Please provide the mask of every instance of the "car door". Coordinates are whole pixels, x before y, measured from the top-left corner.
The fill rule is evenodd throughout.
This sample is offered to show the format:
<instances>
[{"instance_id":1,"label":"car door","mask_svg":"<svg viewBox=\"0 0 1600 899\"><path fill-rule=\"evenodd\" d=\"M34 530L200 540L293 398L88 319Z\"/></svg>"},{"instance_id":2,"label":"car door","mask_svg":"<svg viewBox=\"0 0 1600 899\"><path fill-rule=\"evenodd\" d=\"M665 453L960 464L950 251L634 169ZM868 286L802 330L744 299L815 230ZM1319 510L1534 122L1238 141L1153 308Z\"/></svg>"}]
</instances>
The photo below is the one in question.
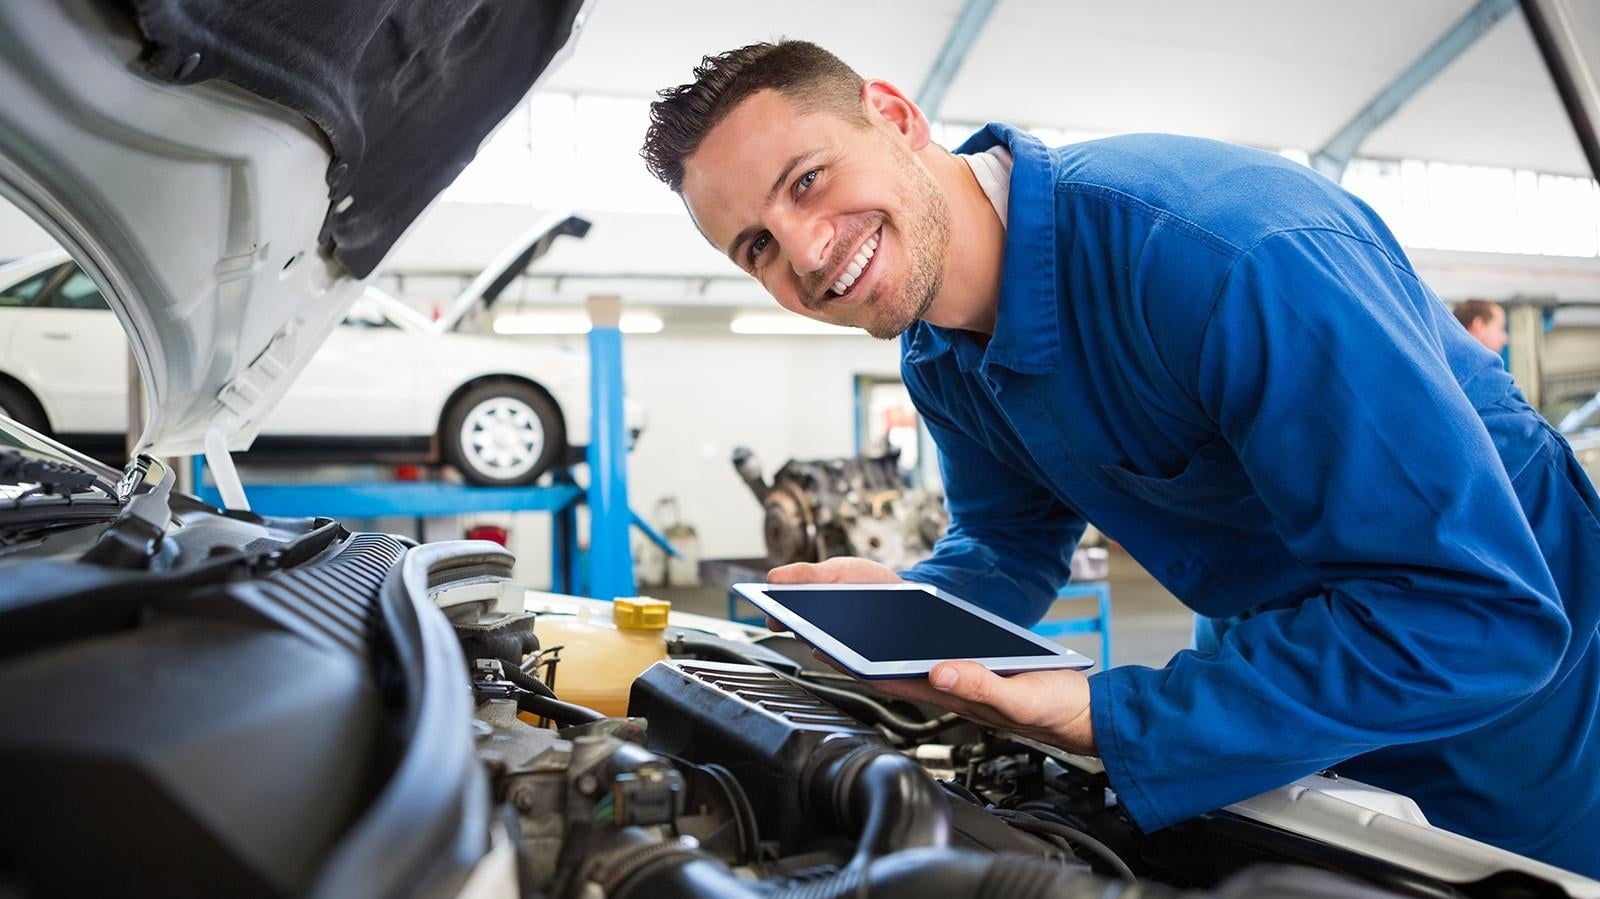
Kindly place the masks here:
<instances>
[{"instance_id":1,"label":"car door","mask_svg":"<svg viewBox=\"0 0 1600 899\"><path fill-rule=\"evenodd\" d=\"M365 297L358 299L339 326L330 335L262 425L262 435L369 438L374 437L415 436L420 432L414 421L414 367L417 357L414 343L420 336L390 319L378 304ZM420 433L432 434L431 424Z\"/></svg>"},{"instance_id":2,"label":"car door","mask_svg":"<svg viewBox=\"0 0 1600 899\"><path fill-rule=\"evenodd\" d=\"M75 265L68 263L47 280L23 307L7 310L4 315L12 324L6 363L12 374L34 391L44 406L54 432L69 434L123 434L127 429L126 383L130 356L126 332L91 279Z\"/></svg>"},{"instance_id":3,"label":"car door","mask_svg":"<svg viewBox=\"0 0 1600 899\"><path fill-rule=\"evenodd\" d=\"M0 284L0 372L22 381L27 390L47 405L48 384L30 383L11 356L11 349L16 333L30 313L28 311L36 298L58 279L65 276L67 265L63 262L36 269L30 269L27 273L8 278L6 283ZM21 402L15 398L0 403L5 413L14 417L25 415Z\"/></svg>"}]
</instances>

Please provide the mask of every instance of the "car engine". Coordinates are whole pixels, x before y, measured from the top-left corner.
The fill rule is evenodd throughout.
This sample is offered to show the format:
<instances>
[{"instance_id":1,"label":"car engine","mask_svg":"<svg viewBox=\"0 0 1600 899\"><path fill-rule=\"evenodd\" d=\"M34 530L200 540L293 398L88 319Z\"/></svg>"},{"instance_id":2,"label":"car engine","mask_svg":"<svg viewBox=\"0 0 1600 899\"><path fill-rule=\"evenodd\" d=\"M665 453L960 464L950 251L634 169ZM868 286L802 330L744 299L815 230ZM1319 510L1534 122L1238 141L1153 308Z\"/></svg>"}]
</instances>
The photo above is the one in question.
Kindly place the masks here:
<instances>
[{"instance_id":1,"label":"car engine","mask_svg":"<svg viewBox=\"0 0 1600 899\"><path fill-rule=\"evenodd\" d=\"M898 452L875 456L813 460L790 460L766 483L759 458L747 447L737 447L731 456L734 467L763 507L767 559L774 565L792 562L815 562L843 554L871 559L896 569L907 567L925 558L949 522L941 496L908 486L898 466Z\"/></svg>"},{"instance_id":2,"label":"car engine","mask_svg":"<svg viewBox=\"0 0 1600 899\"><path fill-rule=\"evenodd\" d=\"M10 547L0 591L0 803L0 893L15 896L514 896L577 899L668 897L1060 897L1267 896L1308 897L1562 895L1530 877L1462 887L1222 811L1146 835L1126 817L1096 763L875 693L818 662L790 636L669 626L664 637L670 656L633 679L625 717L608 717L560 698L560 646L541 646L505 549L481 541L416 545L382 534L351 534L327 519L277 520L211 510L174 496L171 527L139 552L96 552L118 529L38 534Z\"/></svg>"}]
</instances>

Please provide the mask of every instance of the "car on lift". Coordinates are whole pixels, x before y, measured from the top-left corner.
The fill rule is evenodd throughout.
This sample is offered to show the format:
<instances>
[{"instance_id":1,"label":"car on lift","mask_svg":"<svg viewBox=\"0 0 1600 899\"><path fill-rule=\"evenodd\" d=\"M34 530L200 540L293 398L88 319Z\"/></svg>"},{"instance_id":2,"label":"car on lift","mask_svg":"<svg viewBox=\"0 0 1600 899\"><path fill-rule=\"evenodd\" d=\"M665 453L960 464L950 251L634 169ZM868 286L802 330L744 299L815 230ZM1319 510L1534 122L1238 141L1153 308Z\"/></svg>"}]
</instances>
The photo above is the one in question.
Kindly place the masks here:
<instances>
[{"instance_id":1,"label":"car on lift","mask_svg":"<svg viewBox=\"0 0 1600 899\"><path fill-rule=\"evenodd\" d=\"M1573 403L1570 410L1564 411L1557 423L1557 428L1569 442L1576 456L1593 482L1600 486L1600 392Z\"/></svg>"},{"instance_id":2,"label":"car on lift","mask_svg":"<svg viewBox=\"0 0 1600 899\"><path fill-rule=\"evenodd\" d=\"M511 244L462 291L437 320L430 320L396 298L369 284L266 419L245 460L448 462L473 484L514 485L533 483L554 465L567 463L588 438L590 413L588 355L575 348L472 330L471 323L486 320L500 292L562 236L583 237L590 223L576 216L558 214L544 218ZM93 280L64 252L48 252L0 267L0 412L106 460L121 463L126 444L128 347L126 334ZM632 437L642 429L643 411L627 399L624 419Z\"/></svg>"},{"instance_id":3,"label":"car on lift","mask_svg":"<svg viewBox=\"0 0 1600 899\"><path fill-rule=\"evenodd\" d=\"M460 168L575 32L583 4L394 0L377 13L359 1L55 0L0 7L0 191L60 240L124 325L146 399L135 459L119 471L0 416L0 856L0 892L13 896L542 897L553 899L1128 896L1359 899L1396 895L1600 899L1600 884L1430 827L1408 799L1322 774L1149 834L1133 825L1097 762L878 694L820 662L793 637L708 621L661 621L659 605L593 603L535 593L511 579L512 557L502 546L465 540L418 545L389 534L350 532L329 517L280 518L209 506L175 489L177 474L159 458L203 452L221 474L349 309L399 234ZM539 644L534 615L586 620L603 648L632 640L618 629L655 630L671 659L620 679L616 651ZM603 677L627 682L627 718L562 700L581 694Z\"/></svg>"}]
</instances>

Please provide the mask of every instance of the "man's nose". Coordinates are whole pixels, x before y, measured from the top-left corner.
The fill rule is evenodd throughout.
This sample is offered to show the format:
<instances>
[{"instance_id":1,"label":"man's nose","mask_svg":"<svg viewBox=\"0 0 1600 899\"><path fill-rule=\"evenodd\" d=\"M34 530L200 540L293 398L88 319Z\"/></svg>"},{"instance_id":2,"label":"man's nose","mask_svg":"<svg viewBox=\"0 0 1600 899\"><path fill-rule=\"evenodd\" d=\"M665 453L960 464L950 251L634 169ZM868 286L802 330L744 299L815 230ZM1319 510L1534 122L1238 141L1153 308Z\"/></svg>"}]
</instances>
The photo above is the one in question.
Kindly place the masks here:
<instances>
[{"instance_id":1,"label":"man's nose","mask_svg":"<svg viewBox=\"0 0 1600 899\"><path fill-rule=\"evenodd\" d=\"M825 219L817 217L794 217L782 223L774 223L778 227L790 233L777 235L780 245L789 247L790 264L798 275L806 276L814 274L825 267L828 263L834 230Z\"/></svg>"}]
</instances>

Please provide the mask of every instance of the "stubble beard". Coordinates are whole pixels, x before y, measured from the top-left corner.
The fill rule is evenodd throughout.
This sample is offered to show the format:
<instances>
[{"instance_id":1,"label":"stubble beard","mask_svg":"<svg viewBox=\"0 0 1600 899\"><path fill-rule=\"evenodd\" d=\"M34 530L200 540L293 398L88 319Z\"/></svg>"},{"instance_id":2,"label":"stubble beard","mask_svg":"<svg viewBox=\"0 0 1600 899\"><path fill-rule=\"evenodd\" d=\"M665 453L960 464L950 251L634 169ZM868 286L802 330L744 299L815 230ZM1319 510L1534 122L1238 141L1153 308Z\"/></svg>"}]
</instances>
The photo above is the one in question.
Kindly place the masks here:
<instances>
[{"instance_id":1,"label":"stubble beard","mask_svg":"<svg viewBox=\"0 0 1600 899\"><path fill-rule=\"evenodd\" d=\"M908 184L902 207L915 211L906 228L901 229L902 245L910 260L906 282L896 295L882 298L873 305L877 318L861 326L870 336L882 340L896 339L925 315L938 295L942 286L944 256L951 231L951 214L949 206L931 175L907 152L896 147Z\"/></svg>"}]
</instances>

